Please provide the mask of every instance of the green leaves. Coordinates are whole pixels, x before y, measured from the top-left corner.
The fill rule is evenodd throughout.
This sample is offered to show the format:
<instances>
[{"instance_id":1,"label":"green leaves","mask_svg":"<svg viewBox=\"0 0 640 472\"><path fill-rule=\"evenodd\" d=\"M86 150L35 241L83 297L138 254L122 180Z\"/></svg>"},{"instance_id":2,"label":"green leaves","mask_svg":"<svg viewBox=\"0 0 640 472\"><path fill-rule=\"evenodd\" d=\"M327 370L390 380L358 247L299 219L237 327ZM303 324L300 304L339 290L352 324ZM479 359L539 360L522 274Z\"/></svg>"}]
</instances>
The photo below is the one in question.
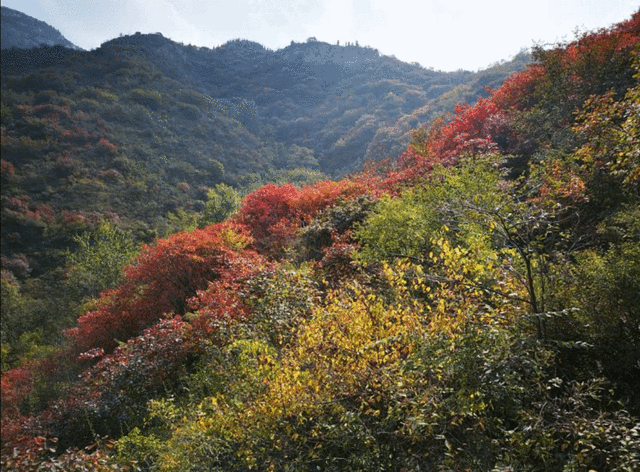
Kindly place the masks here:
<instances>
[{"instance_id":1,"label":"green leaves","mask_svg":"<svg viewBox=\"0 0 640 472\"><path fill-rule=\"evenodd\" d=\"M73 241L78 246L75 252L68 251L66 258L69 269L69 285L85 296L95 297L105 290L114 287L123 280L123 268L130 263L139 250L129 233L120 229L110 222L102 222L95 232L88 231L74 237Z\"/></svg>"},{"instance_id":2,"label":"green leaves","mask_svg":"<svg viewBox=\"0 0 640 472\"><path fill-rule=\"evenodd\" d=\"M207 195L207 200L203 214L199 222L199 227L203 227L210 224L223 222L229 218L240 206L240 193L230 186L221 183L216 185L213 189L208 190Z\"/></svg>"},{"instance_id":3,"label":"green leaves","mask_svg":"<svg viewBox=\"0 0 640 472\"><path fill-rule=\"evenodd\" d=\"M361 260L370 262L398 257L408 257L426 260L426 255L431 248L430 239L444 236L456 244L469 248L489 244L484 227L487 213L493 209L503 205L508 195L508 184L502 181L497 160L488 158L482 161L468 160L462 161L459 167L451 168L436 167L422 185L404 191L398 198L384 197L377 202L374 209L364 222L357 227L355 234L363 245L357 257Z\"/></svg>"}]
</instances>

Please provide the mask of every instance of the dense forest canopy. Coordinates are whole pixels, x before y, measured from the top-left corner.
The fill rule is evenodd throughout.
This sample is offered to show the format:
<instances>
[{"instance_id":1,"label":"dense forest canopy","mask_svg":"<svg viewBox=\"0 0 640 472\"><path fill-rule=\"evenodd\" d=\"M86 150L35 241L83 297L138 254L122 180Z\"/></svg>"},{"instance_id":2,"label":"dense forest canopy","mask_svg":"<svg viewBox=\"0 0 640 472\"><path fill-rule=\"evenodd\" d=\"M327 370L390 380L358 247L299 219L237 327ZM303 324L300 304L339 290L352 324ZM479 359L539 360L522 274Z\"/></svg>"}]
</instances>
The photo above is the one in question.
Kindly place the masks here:
<instances>
[{"instance_id":1,"label":"dense forest canopy","mask_svg":"<svg viewBox=\"0 0 640 472\"><path fill-rule=\"evenodd\" d=\"M2 470L288 471L567 470L632 471L640 469L640 60L640 10L628 20L604 30L584 33L569 42L534 49L529 63L482 93L460 77L407 66L401 80L384 74L395 63L369 48L347 46L343 53L373 59L347 67L314 63L312 51L338 50L313 40L274 53L252 42L234 41L214 51L180 47L161 36L117 38L93 52L10 51L10 67L20 67L19 56L43 54L43 67L2 74L3 273L2 286ZM382 127L394 119L413 131L403 152L372 156L365 151ZM365 163L362 170L332 181L319 173ZM451 115L434 120L433 109L447 100L458 102ZM213 133L221 136L213 154L204 138ZM451 81L445 94L436 94L444 79ZM400 109L406 116L379 121ZM490 84L490 74L471 79ZM372 135L357 146L352 137ZM206 92L194 85L207 79Z\"/></svg>"}]
</instances>

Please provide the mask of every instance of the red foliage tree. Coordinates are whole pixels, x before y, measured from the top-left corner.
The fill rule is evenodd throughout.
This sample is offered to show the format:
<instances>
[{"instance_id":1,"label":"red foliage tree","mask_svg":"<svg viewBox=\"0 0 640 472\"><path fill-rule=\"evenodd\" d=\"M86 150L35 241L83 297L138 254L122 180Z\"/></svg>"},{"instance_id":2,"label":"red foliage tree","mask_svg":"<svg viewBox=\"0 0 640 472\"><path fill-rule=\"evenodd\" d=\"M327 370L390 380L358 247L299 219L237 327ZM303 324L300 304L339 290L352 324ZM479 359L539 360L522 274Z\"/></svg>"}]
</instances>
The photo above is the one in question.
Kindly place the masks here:
<instances>
[{"instance_id":1,"label":"red foliage tree","mask_svg":"<svg viewBox=\"0 0 640 472\"><path fill-rule=\"evenodd\" d=\"M443 165L450 165L455 163L462 154L486 154L498 151L498 147L494 137L502 121L501 113L495 102L490 98L481 98L472 108L464 103L457 105L455 109L456 116L451 123L444 127L437 128L435 134L426 144L426 151L436 156Z\"/></svg>"},{"instance_id":2,"label":"red foliage tree","mask_svg":"<svg viewBox=\"0 0 640 472\"><path fill-rule=\"evenodd\" d=\"M69 354L62 349L46 358L26 360L18 367L2 373L1 380L1 449L3 457L11 453L12 449L25 450L33 447L35 438L42 435L43 431L40 423L35 415L39 414L53 396L60 395L59 391L47 391L47 386L53 385L62 380L62 376L74 376L69 367Z\"/></svg>"},{"instance_id":3,"label":"red foliage tree","mask_svg":"<svg viewBox=\"0 0 640 472\"><path fill-rule=\"evenodd\" d=\"M245 318L250 313L250 309L241 296L243 289L242 283L245 277L241 279L232 280L220 280L209 283L207 288L198 292L190 301L190 306L194 313L190 318L191 323L198 334L202 336L209 337L220 329L227 327L236 322ZM247 268L247 276L263 265L255 264Z\"/></svg>"},{"instance_id":4,"label":"red foliage tree","mask_svg":"<svg viewBox=\"0 0 640 472\"><path fill-rule=\"evenodd\" d=\"M299 194L299 190L295 186L288 184L280 186L274 184L270 184L262 187L248 195L245 199L234 220L248 228L256 243L257 247L265 249L265 240L269 238L271 228L283 219L292 220L296 217L295 202Z\"/></svg>"},{"instance_id":5,"label":"red foliage tree","mask_svg":"<svg viewBox=\"0 0 640 472\"><path fill-rule=\"evenodd\" d=\"M428 130L420 130L415 133L411 144L399 158L399 170L390 173L385 184L392 188L412 183L423 178L432 170L434 165L453 166L463 155L484 155L500 151L500 144L505 144L509 133L507 118L493 99L491 97L480 99L472 108L464 103L456 105L454 118L448 123L441 119L434 122Z\"/></svg>"},{"instance_id":6,"label":"red foliage tree","mask_svg":"<svg viewBox=\"0 0 640 472\"><path fill-rule=\"evenodd\" d=\"M20 408L22 402L32 389L35 381L34 375L31 363L26 363L18 368L2 373L1 382L1 390L0 417L2 424L1 433L3 453L6 448L16 447L21 444L29 441L30 437L22 432L25 417Z\"/></svg>"},{"instance_id":7,"label":"red foliage tree","mask_svg":"<svg viewBox=\"0 0 640 472\"><path fill-rule=\"evenodd\" d=\"M492 95L492 100L498 105L500 109L506 112L528 109L534 104L534 97L533 92L537 81L541 79L544 73L544 69L542 65L538 64L534 64L529 66L525 70L512 74Z\"/></svg>"},{"instance_id":8,"label":"red foliage tree","mask_svg":"<svg viewBox=\"0 0 640 472\"><path fill-rule=\"evenodd\" d=\"M364 182L347 179L336 181L322 181L312 185L307 186L300 190L295 206L300 216L308 223L316 216L318 212L332 205L340 198L350 198L372 192L371 187Z\"/></svg>"},{"instance_id":9,"label":"red foliage tree","mask_svg":"<svg viewBox=\"0 0 640 472\"><path fill-rule=\"evenodd\" d=\"M264 186L248 195L234 220L247 228L255 240L254 247L260 252L268 256L277 258L282 255L282 251L295 236L301 226L310 222L319 211L332 205L340 197L349 198L373 191L365 180L360 181L345 179L339 182L329 181L324 181L299 189L290 184L280 186L272 184Z\"/></svg>"},{"instance_id":10,"label":"red foliage tree","mask_svg":"<svg viewBox=\"0 0 640 472\"><path fill-rule=\"evenodd\" d=\"M141 253L132 265L125 270L125 281L120 287L102 294L95 304L95 308L81 316L76 327L66 331L67 335L74 345L77 354L96 348L101 348L108 352L116 346L118 341L125 341L170 314L184 314L188 308L188 300L207 287L209 282L221 279L230 280L260 259L249 251L238 252L234 246L240 241L249 241L248 236L235 226L228 224L216 224L192 233L180 232L157 242L152 246L144 246Z\"/></svg>"},{"instance_id":11,"label":"red foliage tree","mask_svg":"<svg viewBox=\"0 0 640 472\"><path fill-rule=\"evenodd\" d=\"M3 374L2 381L3 445L27 450L36 436L60 437L59 447L82 446L93 438L91 428L102 434L119 435L125 424L134 424L144 416L148 399L175 387L180 373L185 371L191 359L195 359L214 332L218 319L230 324L245 314L246 308L239 296L242 282L254 271L262 267L264 259L254 251L243 248L252 240L238 225L222 223L189 233L179 233L144 248L136 263L126 270L125 281L120 287L102 294L92 309L80 318L77 327L66 331L70 344L54 355ZM84 369L80 378L63 397L46 391L47 385L54 385L64 377L74 377ZM22 412L21 408L32 396L38 403L37 408ZM198 312L191 323L177 316L189 310ZM34 395L34 390L46 390ZM173 317L162 319L167 313Z\"/></svg>"},{"instance_id":12,"label":"red foliage tree","mask_svg":"<svg viewBox=\"0 0 640 472\"><path fill-rule=\"evenodd\" d=\"M39 415L40 433L60 439L58 446L62 450L70 446L84 446L92 442L95 435L115 437L127 429L140 424L146 413L149 399L179 388L179 378L188 372L190 363L203 352L205 339L198 335L191 324L177 316L162 321L146 329L140 335L130 339L83 372L77 382L66 397L53 403L49 409Z\"/></svg>"}]
</instances>

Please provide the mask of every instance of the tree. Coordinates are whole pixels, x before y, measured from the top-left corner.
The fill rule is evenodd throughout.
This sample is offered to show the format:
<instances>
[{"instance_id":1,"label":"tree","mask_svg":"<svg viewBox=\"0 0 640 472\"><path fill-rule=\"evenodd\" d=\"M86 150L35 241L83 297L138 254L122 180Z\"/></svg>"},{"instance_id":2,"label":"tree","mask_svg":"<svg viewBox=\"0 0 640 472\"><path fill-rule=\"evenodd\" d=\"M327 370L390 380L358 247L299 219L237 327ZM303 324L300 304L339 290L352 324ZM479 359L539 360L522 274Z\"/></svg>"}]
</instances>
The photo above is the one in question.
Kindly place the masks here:
<instances>
[{"instance_id":1,"label":"tree","mask_svg":"<svg viewBox=\"0 0 640 472\"><path fill-rule=\"evenodd\" d=\"M315 158L313 150L293 144L289 147L286 162L286 168L308 168L317 169L319 166L318 160Z\"/></svg>"},{"instance_id":2,"label":"tree","mask_svg":"<svg viewBox=\"0 0 640 472\"><path fill-rule=\"evenodd\" d=\"M431 248L431 240L443 237L451 240L453 244L472 247L482 243L488 245L487 240L472 214L462 214L462 209L470 203L486 208L497 205L506 193L498 167L499 161L488 157L483 161L467 159L460 162L459 167L451 168L436 165L420 186L413 187L405 191L397 198L385 197L381 198L363 223L357 227L355 234L362 244L358 259L371 262L402 257L409 257L424 261L428 259L428 254Z\"/></svg>"},{"instance_id":3,"label":"tree","mask_svg":"<svg viewBox=\"0 0 640 472\"><path fill-rule=\"evenodd\" d=\"M207 287L209 283L217 280L230 281L247 270L260 265L260 259L253 251L243 250L252 239L236 226L224 222L201 229L196 229L191 233L179 232L166 239L159 240L152 246L144 245L134 264L126 269L124 282L117 288L103 293L78 320L77 326L65 332L78 354L93 349L102 349L106 352L113 350L119 343L127 340L167 316L183 315L190 310L190 300Z\"/></svg>"},{"instance_id":4,"label":"tree","mask_svg":"<svg viewBox=\"0 0 640 472\"><path fill-rule=\"evenodd\" d=\"M207 201L204 212L198 223L198 227L202 228L210 224L221 223L227 219L239 208L240 198L239 192L232 187L222 183L216 185L214 189L207 190Z\"/></svg>"},{"instance_id":5,"label":"tree","mask_svg":"<svg viewBox=\"0 0 640 472\"><path fill-rule=\"evenodd\" d=\"M623 99L616 100L613 90L602 96L594 96L587 101L584 108L578 115L578 122L574 129L588 140L575 153L592 180L596 189L612 191L610 183L631 195L638 195L640 179L640 84L628 89ZM635 79L640 83L640 60L636 65Z\"/></svg>"},{"instance_id":6,"label":"tree","mask_svg":"<svg viewBox=\"0 0 640 472\"><path fill-rule=\"evenodd\" d=\"M112 223L106 221L101 223L95 231L87 231L72 238L77 247L75 251L67 251L66 259L68 268L68 283L71 289L83 297L95 297L105 290L117 286L123 279L123 270L138 252L139 248L134 242L129 232L121 230Z\"/></svg>"}]
</instances>

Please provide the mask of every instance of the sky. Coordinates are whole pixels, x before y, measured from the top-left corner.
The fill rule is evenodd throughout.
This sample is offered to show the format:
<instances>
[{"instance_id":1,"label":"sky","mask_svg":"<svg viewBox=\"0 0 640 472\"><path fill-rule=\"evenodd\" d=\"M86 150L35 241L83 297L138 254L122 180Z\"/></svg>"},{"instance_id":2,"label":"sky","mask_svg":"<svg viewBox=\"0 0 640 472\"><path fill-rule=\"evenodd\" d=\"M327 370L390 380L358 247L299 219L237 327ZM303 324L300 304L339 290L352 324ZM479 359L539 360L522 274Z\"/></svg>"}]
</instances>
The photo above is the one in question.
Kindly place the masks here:
<instances>
[{"instance_id":1,"label":"sky","mask_svg":"<svg viewBox=\"0 0 640 472\"><path fill-rule=\"evenodd\" d=\"M292 42L305 42L309 36L331 44L351 42L378 49L381 54L392 55L405 62L417 62L423 66L445 71L483 69L502 60L508 60L523 49L573 38L576 31L588 31L610 26L627 19L640 8L637 0L223 0L0 0L1 5L17 10L53 26L74 44L88 50L97 48L104 42L123 34L160 32L173 41L214 48L232 39L249 39L275 50L285 47Z\"/></svg>"}]
</instances>

